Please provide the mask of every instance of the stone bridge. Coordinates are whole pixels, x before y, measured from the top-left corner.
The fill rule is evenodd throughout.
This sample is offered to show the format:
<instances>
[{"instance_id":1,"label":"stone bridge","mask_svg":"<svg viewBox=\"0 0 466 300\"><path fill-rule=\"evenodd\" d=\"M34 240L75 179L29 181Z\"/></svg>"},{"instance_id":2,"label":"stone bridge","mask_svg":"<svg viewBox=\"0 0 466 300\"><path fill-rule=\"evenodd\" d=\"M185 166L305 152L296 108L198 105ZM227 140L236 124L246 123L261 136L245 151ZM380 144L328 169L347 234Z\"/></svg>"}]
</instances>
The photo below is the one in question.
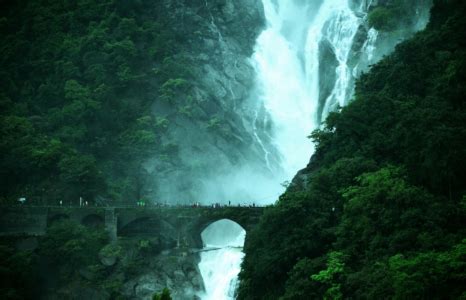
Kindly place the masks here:
<instances>
[{"instance_id":1,"label":"stone bridge","mask_svg":"<svg viewBox=\"0 0 466 300\"><path fill-rule=\"evenodd\" d=\"M46 207L32 206L17 206L13 207L0 207L0 236L25 235L44 235L48 226L61 219L69 219L89 227L105 227L112 240L122 237L149 237L163 234L177 240L178 246L197 248L202 248L201 232L207 227L218 220L227 219L234 221L244 228L247 232L257 224L263 212L264 207L219 207L215 208L209 207L70 207L50 206Z\"/></svg>"}]
</instances>

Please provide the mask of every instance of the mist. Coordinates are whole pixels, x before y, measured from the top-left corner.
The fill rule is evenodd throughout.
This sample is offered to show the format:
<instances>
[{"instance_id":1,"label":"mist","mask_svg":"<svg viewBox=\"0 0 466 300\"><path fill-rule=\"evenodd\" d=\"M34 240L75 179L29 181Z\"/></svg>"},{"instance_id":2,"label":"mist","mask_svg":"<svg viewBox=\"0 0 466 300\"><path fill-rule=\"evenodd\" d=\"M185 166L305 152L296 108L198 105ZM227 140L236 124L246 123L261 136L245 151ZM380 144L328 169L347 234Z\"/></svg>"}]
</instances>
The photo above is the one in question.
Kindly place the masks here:
<instances>
[{"instance_id":1,"label":"mist","mask_svg":"<svg viewBox=\"0 0 466 300\"><path fill-rule=\"evenodd\" d=\"M213 98L201 105L211 111L223 110L222 114L216 114L208 118L210 124L201 126L184 115L177 115L162 141L166 145L171 145L178 159L163 159L159 156L145 163L148 176L146 193L153 202L176 204L188 204L196 202L207 205L214 203L231 204L251 204L264 205L274 203L284 190L283 183L290 181L296 173L305 166L313 152L313 144L307 137L313 130L320 128L328 113L347 104L353 96L355 79L363 72L393 50L396 44L426 26L429 15L430 2L420 1L413 3L416 14L410 27L388 33L378 31L367 26L367 15L373 1L344 1L338 0L316 1L282 1L262 0L265 28L257 37L253 52L249 57L240 57L226 50L222 51L224 68L238 70L251 82L248 89L234 89L230 83L223 100ZM172 112L165 104L156 102L153 111L160 117L169 117ZM219 30L223 47L230 38Z\"/></svg>"}]
</instances>

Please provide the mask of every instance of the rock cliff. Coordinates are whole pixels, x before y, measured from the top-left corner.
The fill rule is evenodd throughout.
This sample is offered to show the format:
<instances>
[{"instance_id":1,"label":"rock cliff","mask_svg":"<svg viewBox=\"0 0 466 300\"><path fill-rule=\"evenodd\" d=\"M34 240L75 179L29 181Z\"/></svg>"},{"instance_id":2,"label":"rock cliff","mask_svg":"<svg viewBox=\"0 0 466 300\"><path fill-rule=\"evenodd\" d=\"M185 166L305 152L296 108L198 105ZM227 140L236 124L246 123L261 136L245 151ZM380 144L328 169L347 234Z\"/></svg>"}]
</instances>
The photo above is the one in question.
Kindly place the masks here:
<instances>
[{"instance_id":1,"label":"rock cliff","mask_svg":"<svg viewBox=\"0 0 466 300\"><path fill-rule=\"evenodd\" d=\"M238 1L216 0L206 1L164 1L164 9L176 34L180 35L179 46L187 51L178 52L179 59L185 61L192 75L189 83L190 87L176 95L172 102L163 101L160 94L153 104L153 114L168 121L168 128L162 140L164 145L172 145L174 149L169 160L160 156L152 158L146 166L148 180L146 181L147 193L158 201L179 202L202 201L210 202L225 201L221 185L213 183L222 174L228 173L234 166L237 168L251 161L261 160L259 145L254 141L252 125L253 112L246 108L254 82L254 72L249 62L257 36L264 26L261 0L242 0Z\"/></svg>"}]
</instances>

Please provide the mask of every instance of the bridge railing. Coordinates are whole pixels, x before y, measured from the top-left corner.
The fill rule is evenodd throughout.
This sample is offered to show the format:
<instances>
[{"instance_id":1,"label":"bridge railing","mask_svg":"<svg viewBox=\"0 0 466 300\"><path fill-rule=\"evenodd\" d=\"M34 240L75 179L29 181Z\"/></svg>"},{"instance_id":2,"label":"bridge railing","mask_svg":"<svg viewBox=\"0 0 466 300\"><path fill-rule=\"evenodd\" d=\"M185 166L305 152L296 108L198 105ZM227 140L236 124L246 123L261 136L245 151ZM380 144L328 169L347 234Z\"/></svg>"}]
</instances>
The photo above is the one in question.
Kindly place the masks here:
<instances>
[{"instance_id":1,"label":"bridge railing","mask_svg":"<svg viewBox=\"0 0 466 300\"><path fill-rule=\"evenodd\" d=\"M0 208L54 208L58 209L63 208L71 208L75 209L84 208L100 208L123 209L186 209L195 209L199 208L208 209L234 208L246 209L263 208L267 206L251 205L246 206L244 205L221 205L217 206L207 205L146 205L142 206L134 205L48 205L26 204L0 204Z\"/></svg>"}]
</instances>

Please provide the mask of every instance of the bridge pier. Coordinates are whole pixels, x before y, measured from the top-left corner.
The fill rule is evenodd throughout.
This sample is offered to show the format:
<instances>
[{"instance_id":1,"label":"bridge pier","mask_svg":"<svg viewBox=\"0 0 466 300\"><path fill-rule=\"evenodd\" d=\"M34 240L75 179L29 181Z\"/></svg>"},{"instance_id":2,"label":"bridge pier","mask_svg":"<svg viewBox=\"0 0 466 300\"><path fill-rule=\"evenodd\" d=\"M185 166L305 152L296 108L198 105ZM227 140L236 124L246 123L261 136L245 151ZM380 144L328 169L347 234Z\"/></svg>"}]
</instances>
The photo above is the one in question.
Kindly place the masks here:
<instances>
[{"instance_id":1,"label":"bridge pier","mask_svg":"<svg viewBox=\"0 0 466 300\"><path fill-rule=\"evenodd\" d=\"M117 240L117 217L115 213L115 209L113 208L106 208L105 211L105 230L108 232L110 240L113 242Z\"/></svg>"}]
</instances>

